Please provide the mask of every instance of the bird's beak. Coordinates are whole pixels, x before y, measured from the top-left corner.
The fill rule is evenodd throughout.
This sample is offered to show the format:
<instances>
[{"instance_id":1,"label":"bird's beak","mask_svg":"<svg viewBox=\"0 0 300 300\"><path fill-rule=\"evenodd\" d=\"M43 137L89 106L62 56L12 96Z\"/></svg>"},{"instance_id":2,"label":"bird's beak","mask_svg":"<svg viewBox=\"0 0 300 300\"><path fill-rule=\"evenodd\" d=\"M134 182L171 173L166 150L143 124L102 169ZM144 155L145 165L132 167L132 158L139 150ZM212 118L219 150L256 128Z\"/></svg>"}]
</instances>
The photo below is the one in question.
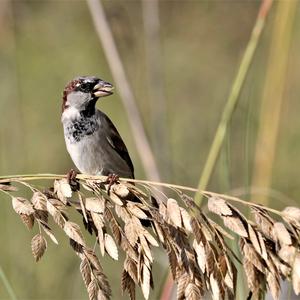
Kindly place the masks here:
<instances>
[{"instance_id":1,"label":"bird's beak","mask_svg":"<svg viewBox=\"0 0 300 300\"><path fill-rule=\"evenodd\" d=\"M112 90L114 89L113 85L107 82L101 81L95 85L93 90L93 94L97 97L104 97L113 94Z\"/></svg>"}]
</instances>

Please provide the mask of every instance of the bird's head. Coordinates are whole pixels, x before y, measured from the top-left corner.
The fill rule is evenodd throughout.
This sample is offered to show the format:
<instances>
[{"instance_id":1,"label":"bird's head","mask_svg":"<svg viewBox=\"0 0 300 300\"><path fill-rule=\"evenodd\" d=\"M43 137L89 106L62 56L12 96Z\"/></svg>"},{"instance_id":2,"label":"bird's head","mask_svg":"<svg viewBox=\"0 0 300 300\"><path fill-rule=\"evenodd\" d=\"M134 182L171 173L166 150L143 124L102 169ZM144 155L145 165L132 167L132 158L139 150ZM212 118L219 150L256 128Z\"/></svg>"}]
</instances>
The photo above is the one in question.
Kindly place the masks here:
<instances>
[{"instance_id":1,"label":"bird's head","mask_svg":"<svg viewBox=\"0 0 300 300\"><path fill-rule=\"evenodd\" d=\"M101 79L91 76L81 76L83 77L78 77L69 82L64 89L63 96L62 111L70 107L77 109L79 111L83 111L91 109L94 109L96 102L98 98L107 96L112 94L113 85Z\"/></svg>"}]
</instances>

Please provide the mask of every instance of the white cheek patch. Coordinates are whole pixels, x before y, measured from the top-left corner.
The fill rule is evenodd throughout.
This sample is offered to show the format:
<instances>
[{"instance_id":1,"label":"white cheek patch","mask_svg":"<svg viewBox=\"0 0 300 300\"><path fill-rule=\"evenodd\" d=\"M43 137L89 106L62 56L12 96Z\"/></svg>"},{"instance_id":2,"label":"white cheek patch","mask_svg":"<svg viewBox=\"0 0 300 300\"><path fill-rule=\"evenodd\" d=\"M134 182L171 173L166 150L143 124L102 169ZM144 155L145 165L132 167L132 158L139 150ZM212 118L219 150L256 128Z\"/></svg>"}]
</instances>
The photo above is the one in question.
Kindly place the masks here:
<instances>
[{"instance_id":1,"label":"white cheek patch","mask_svg":"<svg viewBox=\"0 0 300 300\"><path fill-rule=\"evenodd\" d=\"M71 92L67 97L67 103L71 106L79 107L80 106L86 102L89 101L90 95L87 93L86 93L79 91L73 91L75 92Z\"/></svg>"},{"instance_id":2,"label":"white cheek patch","mask_svg":"<svg viewBox=\"0 0 300 300\"><path fill-rule=\"evenodd\" d=\"M76 119L80 117L80 113L78 109L72 106L67 106L67 107L62 114L62 121L68 120L72 120ZM68 102L65 103L68 105Z\"/></svg>"}]
</instances>

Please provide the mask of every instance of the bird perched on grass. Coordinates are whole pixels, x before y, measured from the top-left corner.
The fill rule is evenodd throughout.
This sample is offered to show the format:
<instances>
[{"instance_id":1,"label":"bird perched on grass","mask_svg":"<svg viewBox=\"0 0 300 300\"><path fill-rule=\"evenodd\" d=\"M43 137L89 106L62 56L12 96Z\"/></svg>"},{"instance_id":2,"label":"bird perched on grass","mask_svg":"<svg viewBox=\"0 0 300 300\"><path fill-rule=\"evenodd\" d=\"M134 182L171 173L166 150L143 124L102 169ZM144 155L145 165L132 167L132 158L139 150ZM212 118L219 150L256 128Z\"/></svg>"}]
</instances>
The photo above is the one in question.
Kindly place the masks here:
<instances>
[{"instance_id":1,"label":"bird perched on grass","mask_svg":"<svg viewBox=\"0 0 300 300\"><path fill-rule=\"evenodd\" d=\"M69 153L74 163L80 172L92 175L101 175L106 176L116 174L121 177L134 178L134 168L127 149L120 135L112 122L107 115L95 107L98 99L112 94L113 85L94 76L82 76L74 79L67 84L63 92L62 115L61 119L63 124L65 141Z\"/></svg>"}]
</instances>

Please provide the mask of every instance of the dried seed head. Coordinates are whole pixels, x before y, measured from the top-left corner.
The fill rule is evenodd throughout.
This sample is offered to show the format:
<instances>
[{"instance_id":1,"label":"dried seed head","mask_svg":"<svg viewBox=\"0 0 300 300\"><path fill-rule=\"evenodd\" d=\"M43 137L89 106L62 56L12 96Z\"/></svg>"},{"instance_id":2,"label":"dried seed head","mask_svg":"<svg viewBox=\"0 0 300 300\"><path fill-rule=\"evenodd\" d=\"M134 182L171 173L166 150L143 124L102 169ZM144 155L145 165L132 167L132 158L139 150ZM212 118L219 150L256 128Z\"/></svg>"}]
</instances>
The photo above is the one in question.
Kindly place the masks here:
<instances>
[{"instance_id":1,"label":"dried seed head","mask_svg":"<svg viewBox=\"0 0 300 300\"><path fill-rule=\"evenodd\" d=\"M32 238L31 245L32 253L36 261L37 262L43 255L47 247L47 243L45 239L41 234L37 234Z\"/></svg>"}]
</instances>

